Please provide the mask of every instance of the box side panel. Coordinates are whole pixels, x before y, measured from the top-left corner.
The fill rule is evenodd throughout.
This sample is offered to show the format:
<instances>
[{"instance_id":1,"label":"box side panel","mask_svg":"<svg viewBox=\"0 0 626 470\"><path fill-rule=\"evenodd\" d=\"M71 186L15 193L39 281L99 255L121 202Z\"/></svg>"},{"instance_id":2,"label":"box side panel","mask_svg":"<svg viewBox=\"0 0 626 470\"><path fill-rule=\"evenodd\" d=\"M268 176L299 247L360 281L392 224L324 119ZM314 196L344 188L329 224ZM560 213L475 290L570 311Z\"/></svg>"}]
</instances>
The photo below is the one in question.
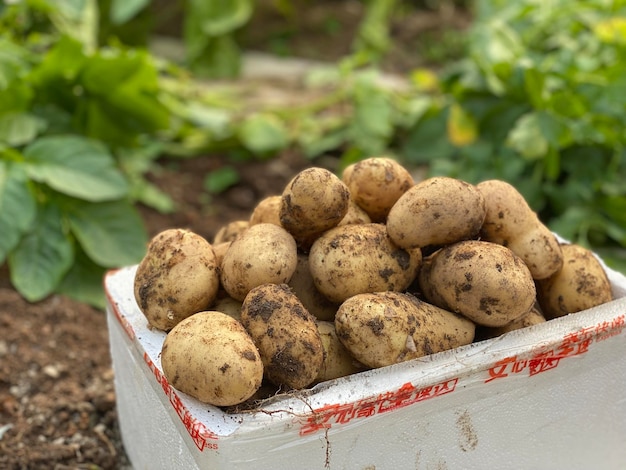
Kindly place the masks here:
<instances>
[{"instance_id":1,"label":"box side panel","mask_svg":"<svg viewBox=\"0 0 626 470\"><path fill-rule=\"evenodd\" d=\"M124 446L135 470L159 470L184 469L193 470L199 468L189 451L161 398L155 392L151 383L152 377L145 372L137 360L127 333L109 308L107 312L112 358L115 375L116 404Z\"/></svg>"}]
</instances>

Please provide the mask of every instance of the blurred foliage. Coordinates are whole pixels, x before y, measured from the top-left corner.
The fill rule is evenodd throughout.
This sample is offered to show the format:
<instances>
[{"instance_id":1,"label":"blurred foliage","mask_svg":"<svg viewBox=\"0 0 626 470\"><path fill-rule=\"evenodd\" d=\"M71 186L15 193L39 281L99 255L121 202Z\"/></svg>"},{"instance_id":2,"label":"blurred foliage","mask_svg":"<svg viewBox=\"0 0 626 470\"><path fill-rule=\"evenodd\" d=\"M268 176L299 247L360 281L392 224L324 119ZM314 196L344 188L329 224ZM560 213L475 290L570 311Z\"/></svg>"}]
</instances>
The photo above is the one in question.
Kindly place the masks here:
<instances>
[{"instance_id":1,"label":"blurred foliage","mask_svg":"<svg viewBox=\"0 0 626 470\"><path fill-rule=\"evenodd\" d=\"M599 251L612 264L626 271L626 186L626 134L623 130L626 104L626 1L570 1L566 0L505 2L497 0L477 1L475 22L468 39L469 51L466 59L449 67L440 77L439 92L424 117L409 132L400 153L415 164L429 164L431 173L452 175L474 182L490 178L506 179L520 189L543 220L564 237Z\"/></svg>"},{"instance_id":2,"label":"blurred foliage","mask_svg":"<svg viewBox=\"0 0 626 470\"><path fill-rule=\"evenodd\" d=\"M247 26L255 4L249 0L228 2L185 0L186 15L181 29L188 56L178 65L155 56L145 48L154 24L147 0L26 0L0 4L0 233L0 263L8 262L13 285L27 299L34 302L56 291L102 307L101 277L106 269L138 262L145 250L146 235L134 206L138 201L164 211L175 210L171 200L143 177L163 154L189 157L227 151L234 159L269 158L292 146L311 158L332 152L345 165L373 155L392 154L408 165L426 167L430 174L446 174L473 182L497 177L514 183L553 230L602 254L609 263L626 271L626 155L623 122L626 115L626 1L478 0L475 5L475 24L464 41L454 40L455 47L466 47L465 59L450 63L440 72L423 69L413 70L400 85L388 83L378 64L393 45L389 29L400 0L369 0L350 54L331 66L311 72L306 85L320 97L302 105L266 103L250 107L246 92L224 81L204 83L196 78L237 76L241 57L236 33ZM224 190L239 180L235 170L229 166L206 177L205 190L212 195ZM283 0L274 5L288 15L292 2Z\"/></svg>"}]
</instances>

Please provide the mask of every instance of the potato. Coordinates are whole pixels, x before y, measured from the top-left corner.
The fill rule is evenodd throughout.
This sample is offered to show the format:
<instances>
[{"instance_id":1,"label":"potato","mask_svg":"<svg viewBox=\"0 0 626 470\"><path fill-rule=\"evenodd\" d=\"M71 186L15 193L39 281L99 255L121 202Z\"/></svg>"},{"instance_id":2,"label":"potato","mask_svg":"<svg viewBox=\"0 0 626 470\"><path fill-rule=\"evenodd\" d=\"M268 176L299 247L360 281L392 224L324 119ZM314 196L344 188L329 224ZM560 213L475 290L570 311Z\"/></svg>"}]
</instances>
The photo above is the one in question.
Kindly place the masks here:
<instances>
[{"instance_id":1,"label":"potato","mask_svg":"<svg viewBox=\"0 0 626 470\"><path fill-rule=\"evenodd\" d=\"M481 339L486 339L496 337L509 332L546 322L547 320L538 308L533 307L529 312L518 319L501 327L484 327L477 329L476 337L480 335Z\"/></svg>"},{"instance_id":2,"label":"potato","mask_svg":"<svg viewBox=\"0 0 626 470\"><path fill-rule=\"evenodd\" d=\"M218 293L218 298L211 306L211 310L216 311L227 314L229 316L239 321L241 320L241 308L242 302L234 299L223 292L222 293L226 295L219 296Z\"/></svg>"},{"instance_id":3,"label":"potato","mask_svg":"<svg viewBox=\"0 0 626 470\"><path fill-rule=\"evenodd\" d=\"M353 224L363 224L372 222L370 216L351 199L350 199L347 213L341 221L337 225L339 226Z\"/></svg>"},{"instance_id":4,"label":"potato","mask_svg":"<svg viewBox=\"0 0 626 470\"><path fill-rule=\"evenodd\" d=\"M354 201L359 206L368 214L373 222L384 222L391 208L399 198L403 194L414 185L414 181L409 171L396 161L387 157L373 157L358 162L347 167L342 174L342 179L347 186Z\"/></svg>"},{"instance_id":5,"label":"potato","mask_svg":"<svg viewBox=\"0 0 626 470\"><path fill-rule=\"evenodd\" d=\"M264 365L265 376L272 383L294 389L301 389L311 384L319 374L324 360L324 350L315 319L304 307L297 297L286 284L265 284L253 288L245 298L242 304L241 321L257 347Z\"/></svg>"},{"instance_id":6,"label":"potato","mask_svg":"<svg viewBox=\"0 0 626 470\"><path fill-rule=\"evenodd\" d=\"M295 239L301 248L308 249L315 238L325 231L337 225L347 213L349 205L349 191L345 184L336 176L326 169L313 167L304 170L297 174L288 184L281 195L280 220L281 224Z\"/></svg>"},{"instance_id":7,"label":"potato","mask_svg":"<svg viewBox=\"0 0 626 470\"><path fill-rule=\"evenodd\" d=\"M229 223L219 229L215 235L213 240L213 244L216 245L226 242L232 242L235 238L249 227L249 220L237 220Z\"/></svg>"},{"instance_id":8,"label":"potato","mask_svg":"<svg viewBox=\"0 0 626 470\"><path fill-rule=\"evenodd\" d=\"M592 252L578 244L563 244L561 248L563 255L563 264L560 270L548 278L537 281L537 291L539 304L547 319L551 319L594 307L613 300L612 288L604 269Z\"/></svg>"},{"instance_id":9,"label":"potato","mask_svg":"<svg viewBox=\"0 0 626 470\"><path fill-rule=\"evenodd\" d=\"M444 309L462 314L480 325L495 327L503 326L520 318L531 310L536 300L536 291L534 282L528 268L522 260L509 249L501 245L489 242L470 240L456 243L445 247L433 253L418 275L420 288L426 300Z\"/></svg>"},{"instance_id":10,"label":"potato","mask_svg":"<svg viewBox=\"0 0 626 470\"><path fill-rule=\"evenodd\" d=\"M215 300L219 286L219 271L216 257L212 247L203 237L190 231L182 229L168 229L154 236L149 243L146 254L138 266L134 280L134 296L140 309L152 327L167 331L174 327L177 323L191 315L205 309Z\"/></svg>"},{"instance_id":11,"label":"potato","mask_svg":"<svg viewBox=\"0 0 626 470\"><path fill-rule=\"evenodd\" d=\"M306 309L319 320L324 320L333 321L339 304L332 302L319 292L315 284L309 268L309 259L307 254L302 253L298 253L296 269L288 284L292 290L298 297Z\"/></svg>"},{"instance_id":12,"label":"potato","mask_svg":"<svg viewBox=\"0 0 626 470\"><path fill-rule=\"evenodd\" d=\"M404 291L416 278L421 262L421 250L405 250L395 245L388 236L383 224L370 223L372 224L347 225L334 228L325 233L314 242L309 253L309 266L316 287L330 301L339 303L356 294L369 292L388 291Z\"/></svg>"},{"instance_id":13,"label":"potato","mask_svg":"<svg viewBox=\"0 0 626 470\"><path fill-rule=\"evenodd\" d=\"M256 205L250 217L249 225L255 225L259 223L272 223L281 226L280 219L280 210L282 199L281 195L273 195L275 196L270 196L263 199Z\"/></svg>"},{"instance_id":14,"label":"potato","mask_svg":"<svg viewBox=\"0 0 626 470\"><path fill-rule=\"evenodd\" d=\"M421 248L431 245L444 245L476 237L483 223L485 216L485 203L482 195L473 185L457 179L445 177L433 177L418 183L403 194L391 209L387 218L387 230L394 243L403 248Z\"/></svg>"},{"instance_id":15,"label":"potato","mask_svg":"<svg viewBox=\"0 0 626 470\"><path fill-rule=\"evenodd\" d=\"M471 343L474 337L475 325L469 320L461 316L421 301L409 294L394 292L379 292L353 296L342 303L336 315L335 324L338 337L353 357L367 366L377 368L420 357Z\"/></svg>"},{"instance_id":16,"label":"potato","mask_svg":"<svg viewBox=\"0 0 626 470\"><path fill-rule=\"evenodd\" d=\"M241 403L251 397L260 388L263 377L263 366L259 353L250 337L240 323L227 315L217 311L202 311L183 320L172 329L166 337L162 347L161 360L164 375L173 387L202 401L217 406L229 406Z\"/></svg>"},{"instance_id":17,"label":"potato","mask_svg":"<svg viewBox=\"0 0 626 470\"><path fill-rule=\"evenodd\" d=\"M296 268L297 258L297 247L293 238L284 228L268 223L262 223L251 226L231 243L223 258L221 268L221 282L224 289L232 297L241 302L252 288L265 283L288 283Z\"/></svg>"},{"instance_id":18,"label":"potato","mask_svg":"<svg viewBox=\"0 0 626 470\"><path fill-rule=\"evenodd\" d=\"M316 378L316 382L320 382L346 376L366 370L366 367L353 358L338 337L335 328L334 322L326 321L318 321L317 326L321 337L324 350L324 360L318 376Z\"/></svg>"},{"instance_id":19,"label":"potato","mask_svg":"<svg viewBox=\"0 0 626 470\"><path fill-rule=\"evenodd\" d=\"M523 259L529 268L534 279L544 279L559 270L562 265L563 257L557 238L539 219L536 213L532 211L525 199L512 185L500 180L488 180L480 183L476 186L485 199L486 209L486 216L480 234L482 240L489 241L506 246Z\"/></svg>"},{"instance_id":20,"label":"potato","mask_svg":"<svg viewBox=\"0 0 626 470\"><path fill-rule=\"evenodd\" d=\"M228 249L230 246L231 242L220 242L222 243L212 245L216 258L216 262L218 266L221 269L222 262L225 254Z\"/></svg>"}]
</instances>

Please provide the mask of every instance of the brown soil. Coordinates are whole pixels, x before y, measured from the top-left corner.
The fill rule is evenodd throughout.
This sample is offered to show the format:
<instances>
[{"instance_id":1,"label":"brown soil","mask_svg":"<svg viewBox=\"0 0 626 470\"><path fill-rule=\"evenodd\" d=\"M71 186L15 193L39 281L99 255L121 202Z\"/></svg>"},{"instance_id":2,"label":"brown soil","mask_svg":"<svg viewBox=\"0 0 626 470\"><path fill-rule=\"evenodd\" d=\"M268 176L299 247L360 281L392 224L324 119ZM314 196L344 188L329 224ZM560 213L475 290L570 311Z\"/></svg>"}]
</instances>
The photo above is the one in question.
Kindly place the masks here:
<instances>
[{"instance_id":1,"label":"brown soil","mask_svg":"<svg viewBox=\"0 0 626 470\"><path fill-rule=\"evenodd\" d=\"M2 269L0 275L0 468L5 470L70 469L124 469L130 466L121 442L117 421L114 386L105 313L86 305L55 295L39 303L29 304L9 285L7 270ZM263 197L280 192L294 174L312 163L292 154L287 153L279 158L263 162L250 162L239 165L241 182L219 196L211 197L202 187L207 173L223 164L223 159L215 157L163 161L150 179L172 196L178 208L173 214L162 214L145 207L140 208L149 234L153 235L166 228L177 227L189 228L211 240L217 229L229 221L248 218L254 204ZM326 161L326 167L332 167L332 159Z\"/></svg>"}]
</instances>

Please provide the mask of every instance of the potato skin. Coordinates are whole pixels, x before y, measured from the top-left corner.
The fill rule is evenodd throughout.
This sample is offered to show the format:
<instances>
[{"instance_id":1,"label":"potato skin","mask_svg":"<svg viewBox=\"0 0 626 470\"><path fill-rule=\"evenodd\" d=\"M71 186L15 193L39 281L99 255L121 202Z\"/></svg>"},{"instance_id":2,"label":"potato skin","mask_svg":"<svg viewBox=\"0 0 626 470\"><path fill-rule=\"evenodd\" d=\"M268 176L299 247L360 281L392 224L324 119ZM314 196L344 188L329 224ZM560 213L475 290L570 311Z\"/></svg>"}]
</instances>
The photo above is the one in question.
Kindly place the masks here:
<instances>
[{"instance_id":1,"label":"potato skin","mask_svg":"<svg viewBox=\"0 0 626 470\"><path fill-rule=\"evenodd\" d=\"M307 254L302 253L298 253L296 269L288 284L292 290L298 297L306 309L319 320L333 321L339 305L327 299L316 287L309 267L309 258Z\"/></svg>"},{"instance_id":2,"label":"potato skin","mask_svg":"<svg viewBox=\"0 0 626 470\"><path fill-rule=\"evenodd\" d=\"M219 229L215 235L213 240L213 244L216 245L226 242L232 242L235 238L249 227L249 220L236 220L227 224Z\"/></svg>"},{"instance_id":3,"label":"potato skin","mask_svg":"<svg viewBox=\"0 0 626 470\"><path fill-rule=\"evenodd\" d=\"M331 301L339 303L356 294L368 292L405 290L415 279L421 263L421 250L405 250L395 245L388 236L384 224L372 224L347 225L334 228L326 232L315 241L309 253L309 266L315 285L320 292Z\"/></svg>"},{"instance_id":4,"label":"potato skin","mask_svg":"<svg viewBox=\"0 0 626 470\"><path fill-rule=\"evenodd\" d=\"M258 202L251 215L249 221L249 225L255 225L259 223L272 223L281 227L280 218L280 209L282 201L282 197L279 195L273 195L265 198Z\"/></svg>"},{"instance_id":5,"label":"potato skin","mask_svg":"<svg viewBox=\"0 0 626 470\"><path fill-rule=\"evenodd\" d=\"M229 406L239 404L251 397L261 386L263 375L263 368L260 356L252 340L239 322L225 314L214 311L203 311L195 314L182 321L169 332L162 346L161 361L164 375L173 387L202 401L217 406Z\"/></svg>"},{"instance_id":6,"label":"potato skin","mask_svg":"<svg viewBox=\"0 0 626 470\"><path fill-rule=\"evenodd\" d=\"M560 269L563 262L563 257L559 243L555 235L539 219L537 215L530 207L522 195L510 184L500 180L488 180L480 183L476 186L485 199L486 215L480 234L482 240L494 242L507 247L523 259L529 268L534 279L545 279Z\"/></svg>"},{"instance_id":7,"label":"potato skin","mask_svg":"<svg viewBox=\"0 0 626 470\"><path fill-rule=\"evenodd\" d=\"M486 339L496 337L512 331L543 323L547 321L541 311L534 306L529 312L518 319L501 327L481 327L477 329L476 337L480 335L481 339Z\"/></svg>"},{"instance_id":8,"label":"potato skin","mask_svg":"<svg viewBox=\"0 0 626 470\"><path fill-rule=\"evenodd\" d=\"M501 245L485 241L468 240L449 245L433 253L418 277L421 290L427 300L447 310L460 313L480 325L494 327L503 326L518 319L530 311L536 301L536 291L534 282L528 268L522 260L509 249Z\"/></svg>"},{"instance_id":9,"label":"potato skin","mask_svg":"<svg viewBox=\"0 0 626 470\"><path fill-rule=\"evenodd\" d=\"M146 254L138 266L134 280L134 296L140 309L152 327L166 331L172 329L177 323L191 315L207 308L216 298L219 286L219 270L215 253L209 242L199 235L185 229L167 229L154 236L149 243Z\"/></svg>"},{"instance_id":10,"label":"potato skin","mask_svg":"<svg viewBox=\"0 0 626 470\"><path fill-rule=\"evenodd\" d=\"M402 195L391 209L387 218L387 230L394 243L403 248L421 248L432 245L444 245L476 237L483 223L485 216L485 202L481 193L471 184L454 178L444 177L433 177L417 183Z\"/></svg>"},{"instance_id":11,"label":"potato skin","mask_svg":"<svg viewBox=\"0 0 626 470\"><path fill-rule=\"evenodd\" d=\"M345 168L342 174L342 179L347 186L354 201L360 207L368 214L372 222L384 222L391 208L399 198L403 194L414 185L414 181L410 173L401 164L389 157L372 157L360 161Z\"/></svg>"},{"instance_id":12,"label":"potato skin","mask_svg":"<svg viewBox=\"0 0 626 470\"><path fill-rule=\"evenodd\" d=\"M326 321L318 321L317 326L320 333L325 354L323 364L315 381L320 382L342 377L366 370L367 368L356 360L352 356L339 339L336 332L334 322Z\"/></svg>"},{"instance_id":13,"label":"potato skin","mask_svg":"<svg viewBox=\"0 0 626 470\"><path fill-rule=\"evenodd\" d=\"M561 247L563 255L563 264L560 270L548 278L537 281L537 294L539 303L546 318L551 319L594 307L613 300L612 288L604 269L591 251L579 245L573 244L563 244Z\"/></svg>"},{"instance_id":14,"label":"potato skin","mask_svg":"<svg viewBox=\"0 0 626 470\"><path fill-rule=\"evenodd\" d=\"M471 343L474 337L475 329L474 323L461 316L421 301L409 294L394 292L378 292L356 295L346 300L340 307L336 315L335 324L338 337L352 356L362 363L370 367L377 368L409 360Z\"/></svg>"},{"instance_id":15,"label":"potato skin","mask_svg":"<svg viewBox=\"0 0 626 470\"><path fill-rule=\"evenodd\" d=\"M250 227L232 242L223 257L221 268L221 281L223 289L233 298L241 302L252 288L265 283L288 283L296 268L297 258L297 247L294 239L284 228L268 223L260 223Z\"/></svg>"},{"instance_id":16,"label":"potato skin","mask_svg":"<svg viewBox=\"0 0 626 470\"><path fill-rule=\"evenodd\" d=\"M348 210L350 194L346 185L335 175L326 169L314 167L299 172L286 186L281 196L282 200L279 215L281 224L295 239L300 247L305 250L309 248L315 238L325 231L337 225L345 216Z\"/></svg>"},{"instance_id":17,"label":"potato skin","mask_svg":"<svg viewBox=\"0 0 626 470\"><path fill-rule=\"evenodd\" d=\"M311 384L319 374L324 358L324 350L315 319L304 307L297 297L286 284L265 284L253 288L243 300L240 320L257 347L264 365L266 379L277 385L297 389L303 388Z\"/></svg>"}]
</instances>

